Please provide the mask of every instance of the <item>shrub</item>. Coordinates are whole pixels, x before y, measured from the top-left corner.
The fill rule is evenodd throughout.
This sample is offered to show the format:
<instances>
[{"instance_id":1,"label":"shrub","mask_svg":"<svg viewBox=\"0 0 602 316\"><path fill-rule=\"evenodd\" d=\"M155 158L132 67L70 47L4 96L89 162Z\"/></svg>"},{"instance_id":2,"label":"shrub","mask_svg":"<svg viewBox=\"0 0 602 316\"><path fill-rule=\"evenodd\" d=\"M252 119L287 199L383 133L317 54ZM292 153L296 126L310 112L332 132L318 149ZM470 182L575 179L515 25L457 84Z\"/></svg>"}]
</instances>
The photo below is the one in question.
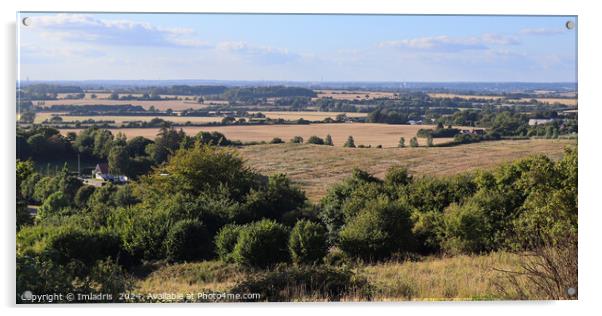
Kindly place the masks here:
<instances>
[{"instance_id":1,"label":"shrub","mask_svg":"<svg viewBox=\"0 0 602 316\"><path fill-rule=\"evenodd\" d=\"M415 243L411 231L412 224L406 207L398 203L389 201L388 199L381 197L366 203L366 207L360 211L357 215L347 222L340 232L340 245L341 249L351 256L357 258L369 261L383 259L389 256L394 252L399 252L410 251L414 249Z\"/></svg>"},{"instance_id":2,"label":"shrub","mask_svg":"<svg viewBox=\"0 0 602 316\"><path fill-rule=\"evenodd\" d=\"M124 264L129 265L128 259L125 253L122 249L121 241L117 235L108 232L98 231L92 231L80 229L64 229L58 231L55 235L51 236L47 244L46 252L51 254L53 260L64 265L73 260L77 260L87 265L91 265L98 261L107 258L111 258L114 260L121 259Z\"/></svg>"},{"instance_id":3,"label":"shrub","mask_svg":"<svg viewBox=\"0 0 602 316\"><path fill-rule=\"evenodd\" d=\"M317 136L311 136L307 141L307 143L312 144L322 145L324 144L324 140L321 138Z\"/></svg>"},{"instance_id":4,"label":"shrub","mask_svg":"<svg viewBox=\"0 0 602 316\"><path fill-rule=\"evenodd\" d=\"M289 234L286 227L271 220L264 220L252 223L247 225L242 228L233 252L233 258L236 263L247 266L265 268L280 262L288 261L289 257L287 245Z\"/></svg>"},{"instance_id":5,"label":"shrub","mask_svg":"<svg viewBox=\"0 0 602 316\"><path fill-rule=\"evenodd\" d=\"M491 242L489 234L491 229L487 220L486 215L475 203L461 205L453 204L447 209L444 218L445 224L445 238L442 244L445 251L452 254L465 253L478 253L487 250Z\"/></svg>"},{"instance_id":6,"label":"shrub","mask_svg":"<svg viewBox=\"0 0 602 316\"><path fill-rule=\"evenodd\" d=\"M410 147L417 147L419 146L418 141L416 137L412 137L410 141Z\"/></svg>"},{"instance_id":7,"label":"shrub","mask_svg":"<svg viewBox=\"0 0 602 316\"><path fill-rule=\"evenodd\" d=\"M65 196L62 192L55 192L49 196L45 199L43 204L38 210L37 216L40 218L45 218L59 213L69 206L69 202Z\"/></svg>"},{"instance_id":8,"label":"shrub","mask_svg":"<svg viewBox=\"0 0 602 316\"><path fill-rule=\"evenodd\" d=\"M334 146L334 144L332 138L330 134L329 134L325 137L324 141L324 144L330 146Z\"/></svg>"},{"instance_id":9,"label":"shrub","mask_svg":"<svg viewBox=\"0 0 602 316\"><path fill-rule=\"evenodd\" d=\"M277 144L284 143L284 141L280 138L276 137L274 138L269 142L272 144Z\"/></svg>"},{"instance_id":10,"label":"shrub","mask_svg":"<svg viewBox=\"0 0 602 316\"><path fill-rule=\"evenodd\" d=\"M325 256L327 251L326 238L326 230L322 225L305 220L300 220L295 225L291 232L289 242L289 248L292 260L294 263L299 264L303 263L308 264L318 263Z\"/></svg>"},{"instance_id":11,"label":"shrub","mask_svg":"<svg viewBox=\"0 0 602 316\"><path fill-rule=\"evenodd\" d=\"M186 261L211 258L213 252L212 245L210 236L205 226L199 220L182 220L175 223L170 229L164 242L164 247L167 259L171 261Z\"/></svg>"},{"instance_id":12,"label":"shrub","mask_svg":"<svg viewBox=\"0 0 602 316\"><path fill-rule=\"evenodd\" d=\"M240 233L242 226L229 224L223 227L216 236L215 241L216 252L220 259L225 262L233 262L232 253L237 243Z\"/></svg>"},{"instance_id":13,"label":"shrub","mask_svg":"<svg viewBox=\"0 0 602 316\"><path fill-rule=\"evenodd\" d=\"M81 187L80 187L76 193L75 196L74 201L77 206L81 208L85 207L86 206L89 199L95 191L95 187L90 185L85 185Z\"/></svg>"},{"instance_id":14,"label":"shrub","mask_svg":"<svg viewBox=\"0 0 602 316\"><path fill-rule=\"evenodd\" d=\"M355 139L351 136L350 135L344 145L344 147L355 148L356 146L354 140Z\"/></svg>"},{"instance_id":15,"label":"shrub","mask_svg":"<svg viewBox=\"0 0 602 316\"><path fill-rule=\"evenodd\" d=\"M303 139L301 136L295 136L289 141L292 143L296 143L300 144L303 143L304 140Z\"/></svg>"}]
</instances>

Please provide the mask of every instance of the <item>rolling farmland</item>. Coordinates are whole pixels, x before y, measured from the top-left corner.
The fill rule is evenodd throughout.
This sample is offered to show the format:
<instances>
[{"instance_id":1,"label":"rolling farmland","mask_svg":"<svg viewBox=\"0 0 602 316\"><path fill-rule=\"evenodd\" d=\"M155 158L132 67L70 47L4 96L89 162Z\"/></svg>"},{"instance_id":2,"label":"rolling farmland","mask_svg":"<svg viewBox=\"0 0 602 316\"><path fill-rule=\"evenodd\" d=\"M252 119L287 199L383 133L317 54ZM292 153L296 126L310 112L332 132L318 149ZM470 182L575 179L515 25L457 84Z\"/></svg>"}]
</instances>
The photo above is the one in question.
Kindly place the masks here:
<instances>
[{"instance_id":1,"label":"rolling farmland","mask_svg":"<svg viewBox=\"0 0 602 316\"><path fill-rule=\"evenodd\" d=\"M269 174L285 172L305 190L310 199L317 200L324 195L328 188L351 174L352 169L357 167L370 172L382 178L388 168L395 165L401 165L407 167L411 173L418 176L427 175L431 176L450 175L481 168L491 168L505 162L535 154L544 154L554 159L560 158L565 147L576 144L574 140L533 140L500 141L484 142L453 147L413 148L385 148L381 149L371 148L336 148L318 145L278 144L247 146L239 150L248 163L262 173Z\"/></svg>"},{"instance_id":2,"label":"rolling farmland","mask_svg":"<svg viewBox=\"0 0 602 316\"><path fill-rule=\"evenodd\" d=\"M353 136L356 145L365 145L389 147L397 147L400 137L404 137L407 147L411 138L415 136L417 131L422 128L435 128L431 125L396 125L369 123L331 123L327 124L285 125L226 126L188 127L181 127L188 135L194 135L201 131L216 131L224 134L228 139L249 142L271 141L275 136L287 141L295 136L301 136L306 140L311 136L315 135L323 138L330 133L335 146L342 147L349 136ZM109 129L114 133L121 132L129 138L137 136L142 136L153 139L160 129L148 128L124 128L122 129ZM450 142L453 138L434 138L434 144ZM418 138L419 145L426 145L426 138ZM79 131L74 129L65 129L60 132Z\"/></svg>"}]
</instances>

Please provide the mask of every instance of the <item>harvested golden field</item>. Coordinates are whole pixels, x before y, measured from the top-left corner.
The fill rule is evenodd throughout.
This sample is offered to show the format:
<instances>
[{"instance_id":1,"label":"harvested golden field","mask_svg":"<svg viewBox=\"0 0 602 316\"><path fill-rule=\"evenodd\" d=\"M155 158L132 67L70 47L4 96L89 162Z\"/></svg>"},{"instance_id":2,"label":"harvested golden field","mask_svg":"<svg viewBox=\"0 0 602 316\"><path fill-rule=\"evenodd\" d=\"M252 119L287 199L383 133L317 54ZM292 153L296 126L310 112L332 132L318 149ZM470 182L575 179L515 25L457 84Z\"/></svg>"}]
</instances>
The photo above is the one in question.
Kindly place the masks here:
<instances>
[{"instance_id":1,"label":"harvested golden field","mask_svg":"<svg viewBox=\"0 0 602 316\"><path fill-rule=\"evenodd\" d=\"M485 142L452 147L388 148L345 148L304 144L275 144L248 146L239 149L242 156L252 167L265 174L286 173L303 189L311 200L318 201L331 186L349 176L354 168L360 168L382 178L389 167L396 165L406 166L413 175L451 175L481 168L492 168L502 163L536 154L544 154L554 159L561 158L565 146L577 144L575 140L556 140L535 139L531 140L510 140Z\"/></svg>"},{"instance_id":2,"label":"harvested golden field","mask_svg":"<svg viewBox=\"0 0 602 316\"><path fill-rule=\"evenodd\" d=\"M428 93L429 96L433 98L451 98L472 99L480 99L495 100L504 98L502 96L490 95L466 95L450 93Z\"/></svg>"},{"instance_id":3,"label":"harvested golden field","mask_svg":"<svg viewBox=\"0 0 602 316\"><path fill-rule=\"evenodd\" d=\"M114 121L116 125L134 121L149 121L155 118L159 118L168 121L176 123L184 123L188 122L197 123L220 122L222 121L223 117L200 117L178 116L73 116L61 115L61 113L41 112L36 114L35 123L41 123L45 120L50 118L53 115L58 115L62 118L64 122L81 121L92 119L96 121Z\"/></svg>"},{"instance_id":4,"label":"harvested golden field","mask_svg":"<svg viewBox=\"0 0 602 316\"><path fill-rule=\"evenodd\" d=\"M259 112L265 115L269 118L274 119L296 120L301 118L312 121L323 120L330 117L330 118L335 119L338 114L344 114L348 117L366 117L368 113L344 112L336 112L302 111L251 111L248 113L257 113Z\"/></svg>"},{"instance_id":5,"label":"harvested golden field","mask_svg":"<svg viewBox=\"0 0 602 316\"><path fill-rule=\"evenodd\" d=\"M556 103L565 105L570 106L577 106L577 104L578 100L573 98L574 99L560 98L534 98L539 102L545 103L551 105L552 105ZM533 98L523 98L519 101L525 102L529 102Z\"/></svg>"},{"instance_id":6,"label":"harvested golden field","mask_svg":"<svg viewBox=\"0 0 602 316\"><path fill-rule=\"evenodd\" d=\"M289 125L224 126L194 127L181 127L187 134L194 135L201 131L217 131L224 134L228 139L246 142L255 141L269 141L276 137L279 137L286 142L295 136L301 136L306 140L313 135L324 138L327 134L331 135L335 146L342 147L349 136L353 136L356 145L366 145L389 147L397 147L400 137L404 137L407 146L412 137L416 136L417 131L421 128L435 128L431 125L398 125L367 123L331 123L327 124ZM122 129L112 129L113 133L122 132L129 138L137 136L143 136L149 138L154 138L158 132L158 129L140 128L126 128ZM433 140L435 144L450 142L452 138L437 138ZM419 145L426 145L426 138L418 138Z\"/></svg>"},{"instance_id":7,"label":"harvested golden field","mask_svg":"<svg viewBox=\"0 0 602 316\"><path fill-rule=\"evenodd\" d=\"M38 104L41 102L46 107L54 105L129 105L127 104L143 106L146 110L153 106L159 110L171 109L177 111L193 108L194 109L206 108L209 104L200 104L191 100L188 101L184 100L172 100L150 101L122 100L116 100L100 99L95 99L68 100L66 99L38 101L33 101L34 104Z\"/></svg>"},{"instance_id":8,"label":"harvested golden field","mask_svg":"<svg viewBox=\"0 0 602 316\"><path fill-rule=\"evenodd\" d=\"M341 100L351 100L383 98L393 98L396 94L392 92L365 91L336 90L316 90L317 98L331 98Z\"/></svg>"},{"instance_id":9,"label":"harvested golden field","mask_svg":"<svg viewBox=\"0 0 602 316\"><path fill-rule=\"evenodd\" d=\"M455 97L469 100L470 99L479 99L496 100L501 99L505 102L515 103L518 102L529 102L533 99L537 100L539 102L546 103L551 105L555 103L571 106L577 106L577 99L575 98L523 98L515 100L511 99L506 99L501 96L489 95L491 96L483 95L465 95L449 93L428 93L429 96L433 98L453 98Z\"/></svg>"}]
</instances>

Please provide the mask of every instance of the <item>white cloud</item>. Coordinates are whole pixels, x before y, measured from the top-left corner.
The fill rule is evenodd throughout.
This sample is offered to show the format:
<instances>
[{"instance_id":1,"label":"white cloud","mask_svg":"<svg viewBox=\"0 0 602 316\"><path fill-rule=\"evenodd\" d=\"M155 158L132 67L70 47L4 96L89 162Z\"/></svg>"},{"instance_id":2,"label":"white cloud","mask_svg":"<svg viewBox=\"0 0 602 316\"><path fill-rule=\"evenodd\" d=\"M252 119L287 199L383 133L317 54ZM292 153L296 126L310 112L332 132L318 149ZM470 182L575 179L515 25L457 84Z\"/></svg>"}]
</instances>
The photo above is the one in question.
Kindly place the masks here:
<instances>
[{"instance_id":1,"label":"white cloud","mask_svg":"<svg viewBox=\"0 0 602 316\"><path fill-rule=\"evenodd\" d=\"M541 35L543 36L561 34L564 30L561 28L524 28L519 31L519 34L524 35Z\"/></svg>"},{"instance_id":2,"label":"white cloud","mask_svg":"<svg viewBox=\"0 0 602 316\"><path fill-rule=\"evenodd\" d=\"M490 33L486 33L479 36L463 37L453 37L445 35L438 36L396 40L381 42L378 46L382 48L389 47L406 49L419 50L438 52L455 52L469 50L479 50L488 49L490 45L514 45L520 42L514 37Z\"/></svg>"},{"instance_id":3,"label":"white cloud","mask_svg":"<svg viewBox=\"0 0 602 316\"><path fill-rule=\"evenodd\" d=\"M221 52L232 53L242 57L251 58L255 61L272 64L279 64L286 63L298 60L303 57L299 54L292 52L285 48L281 48L251 44L243 41L230 41L226 42L221 42L216 45L216 49Z\"/></svg>"},{"instance_id":4,"label":"white cloud","mask_svg":"<svg viewBox=\"0 0 602 316\"><path fill-rule=\"evenodd\" d=\"M106 45L145 46L166 46L189 47L206 47L206 43L194 37L194 30L179 28L163 28L155 26L148 22L143 22L127 20L112 20L96 18L89 15L73 14L56 14L58 15L39 16L31 17L31 26L32 30L38 30L48 36L58 37L61 41L84 42Z\"/></svg>"}]
</instances>

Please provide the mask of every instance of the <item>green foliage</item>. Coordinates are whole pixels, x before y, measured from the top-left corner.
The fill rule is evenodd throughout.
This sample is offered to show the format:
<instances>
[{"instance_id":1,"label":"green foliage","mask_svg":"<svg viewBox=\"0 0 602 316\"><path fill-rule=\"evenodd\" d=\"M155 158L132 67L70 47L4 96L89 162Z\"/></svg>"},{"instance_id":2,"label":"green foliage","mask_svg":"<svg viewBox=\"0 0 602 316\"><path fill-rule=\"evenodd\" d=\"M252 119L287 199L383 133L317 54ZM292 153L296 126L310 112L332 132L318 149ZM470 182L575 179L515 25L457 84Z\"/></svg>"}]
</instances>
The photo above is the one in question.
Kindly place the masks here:
<instances>
[{"instance_id":1,"label":"green foliage","mask_svg":"<svg viewBox=\"0 0 602 316\"><path fill-rule=\"evenodd\" d=\"M325 137L324 141L324 144L330 146L334 146L334 144L332 138L330 134L329 134Z\"/></svg>"},{"instance_id":2,"label":"green foliage","mask_svg":"<svg viewBox=\"0 0 602 316\"><path fill-rule=\"evenodd\" d=\"M307 141L308 145L309 144L323 145L324 144L324 140L321 138L317 136L311 136Z\"/></svg>"},{"instance_id":3,"label":"green foliage","mask_svg":"<svg viewBox=\"0 0 602 316\"><path fill-rule=\"evenodd\" d=\"M176 262L183 261L187 261L212 258L213 254L213 249L210 235L205 226L199 220L182 220L175 223L170 229L164 242L165 253L168 260Z\"/></svg>"},{"instance_id":4,"label":"green foliage","mask_svg":"<svg viewBox=\"0 0 602 316\"><path fill-rule=\"evenodd\" d=\"M291 232L289 242L289 249L291 256L293 262L297 264L308 264L319 263L326 254L327 253L326 234L326 230L322 225L306 220L300 220L295 225Z\"/></svg>"},{"instance_id":5,"label":"green foliage","mask_svg":"<svg viewBox=\"0 0 602 316\"><path fill-rule=\"evenodd\" d=\"M288 245L289 233L287 227L270 220L263 220L246 225L242 228L232 254L234 261L239 264L252 267L265 268L281 262L285 262L289 260Z\"/></svg>"},{"instance_id":6,"label":"green foliage","mask_svg":"<svg viewBox=\"0 0 602 316\"><path fill-rule=\"evenodd\" d=\"M394 252L402 252L413 251L415 247L415 243L411 232L412 226L409 211L406 206L388 200L384 198L381 198L368 202L365 208L354 217L346 223L340 232L340 248L353 257L359 258L369 261L378 260L386 258Z\"/></svg>"},{"instance_id":7,"label":"green foliage","mask_svg":"<svg viewBox=\"0 0 602 316\"><path fill-rule=\"evenodd\" d=\"M129 169L130 161L129 153L125 146L113 146L109 152L108 157L109 172L115 175L123 175L127 174Z\"/></svg>"},{"instance_id":8,"label":"green foliage","mask_svg":"<svg viewBox=\"0 0 602 316\"><path fill-rule=\"evenodd\" d=\"M87 205L88 201L92 195L95 191L95 187L90 185L85 185L81 187L80 187L76 193L74 199L74 201L75 205L81 208L85 207Z\"/></svg>"},{"instance_id":9,"label":"green foliage","mask_svg":"<svg viewBox=\"0 0 602 316\"><path fill-rule=\"evenodd\" d=\"M405 139L404 137L400 137L400 139L398 145L399 148L404 148L405 146Z\"/></svg>"},{"instance_id":10,"label":"green foliage","mask_svg":"<svg viewBox=\"0 0 602 316\"><path fill-rule=\"evenodd\" d=\"M344 145L344 147L353 148L357 147L356 146L354 140L352 136L349 136L347 140Z\"/></svg>"},{"instance_id":11,"label":"green foliage","mask_svg":"<svg viewBox=\"0 0 602 316\"><path fill-rule=\"evenodd\" d=\"M277 144L284 143L284 141L280 138L276 137L274 138L269 142L272 144Z\"/></svg>"},{"instance_id":12,"label":"green foliage","mask_svg":"<svg viewBox=\"0 0 602 316\"><path fill-rule=\"evenodd\" d=\"M55 192L47 197L42 205L38 210L37 217L43 219L50 216L59 214L64 211L69 207L70 203L63 192Z\"/></svg>"},{"instance_id":13,"label":"green foliage","mask_svg":"<svg viewBox=\"0 0 602 316\"><path fill-rule=\"evenodd\" d=\"M410 141L410 147L418 147L419 145L416 137L412 137Z\"/></svg>"},{"instance_id":14,"label":"green foliage","mask_svg":"<svg viewBox=\"0 0 602 316\"><path fill-rule=\"evenodd\" d=\"M258 219L265 218L274 219L280 221L289 213L299 211L306 201L306 197L304 193L291 183L290 179L283 174L275 174L268 178L267 190L253 190L247 195L245 204L249 214L253 214L251 219Z\"/></svg>"},{"instance_id":15,"label":"green foliage","mask_svg":"<svg viewBox=\"0 0 602 316\"><path fill-rule=\"evenodd\" d=\"M232 254L237 243L240 233L242 226L230 224L224 226L215 237L215 246L216 252L220 259L225 262L233 262Z\"/></svg>"},{"instance_id":16,"label":"green foliage","mask_svg":"<svg viewBox=\"0 0 602 316\"><path fill-rule=\"evenodd\" d=\"M303 139L301 136L295 136L289 141L292 143L300 144L303 143L304 140Z\"/></svg>"},{"instance_id":17,"label":"green foliage","mask_svg":"<svg viewBox=\"0 0 602 316\"><path fill-rule=\"evenodd\" d=\"M172 156L169 162L148 176L142 177L141 184L144 192L163 196L179 192L183 193L198 194L204 191L217 192L220 187L226 187L233 199L240 200L256 184L257 174L244 165L242 159L233 151L205 145L199 146L186 150L179 150Z\"/></svg>"}]
</instances>

